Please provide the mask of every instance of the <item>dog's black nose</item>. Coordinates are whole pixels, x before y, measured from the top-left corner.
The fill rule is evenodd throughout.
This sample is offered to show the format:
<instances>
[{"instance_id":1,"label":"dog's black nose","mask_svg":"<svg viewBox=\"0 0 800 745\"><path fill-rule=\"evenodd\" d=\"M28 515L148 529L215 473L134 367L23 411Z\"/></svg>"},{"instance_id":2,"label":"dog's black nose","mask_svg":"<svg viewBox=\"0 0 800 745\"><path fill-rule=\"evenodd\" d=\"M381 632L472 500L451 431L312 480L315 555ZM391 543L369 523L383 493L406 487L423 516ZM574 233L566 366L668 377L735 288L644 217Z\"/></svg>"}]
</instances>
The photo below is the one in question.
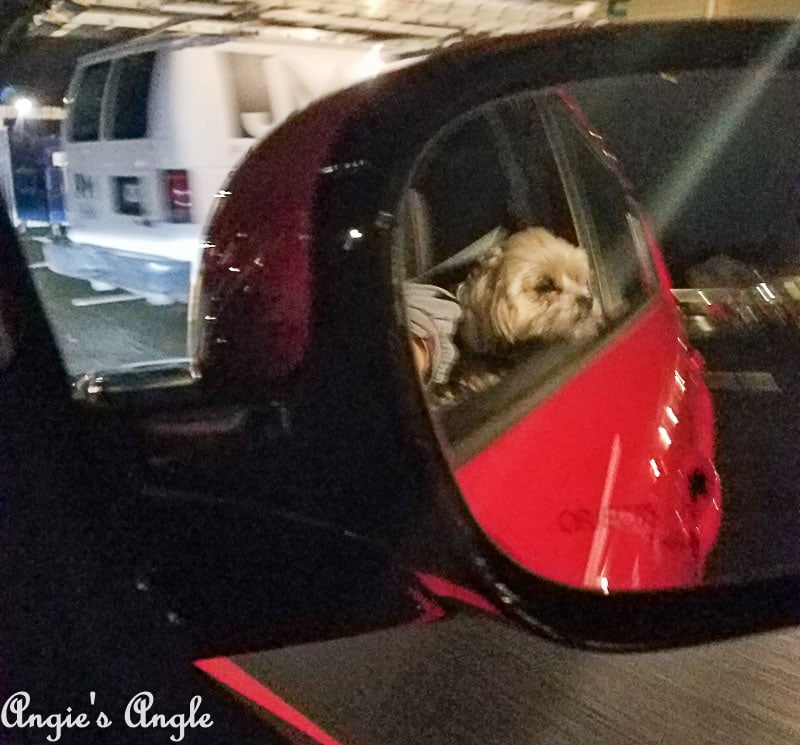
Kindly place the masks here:
<instances>
[{"instance_id":1,"label":"dog's black nose","mask_svg":"<svg viewBox=\"0 0 800 745\"><path fill-rule=\"evenodd\" d=\"M585 311L590 311L593 306L593 298L589 296L580 296L577 301L580 308Z\"/></svg>"}]
</instances>

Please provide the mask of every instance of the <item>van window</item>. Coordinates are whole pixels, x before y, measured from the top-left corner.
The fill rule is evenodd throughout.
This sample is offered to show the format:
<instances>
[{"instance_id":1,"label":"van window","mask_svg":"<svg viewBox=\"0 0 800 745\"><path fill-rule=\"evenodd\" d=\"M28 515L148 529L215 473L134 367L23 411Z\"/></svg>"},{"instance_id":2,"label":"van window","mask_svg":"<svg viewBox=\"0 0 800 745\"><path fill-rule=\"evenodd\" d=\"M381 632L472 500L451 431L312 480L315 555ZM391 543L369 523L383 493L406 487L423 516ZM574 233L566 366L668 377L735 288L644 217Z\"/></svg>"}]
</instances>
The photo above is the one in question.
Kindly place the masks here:
<instances>
[{"instance_id":1,"label":"van window","mask_svg":"<svg viewBox=\"0 0 800 745\"><path fill-rule=\"evenodd\" d=\"M112 119L110 139L139 139L147 136L147 116L150 92L150 87L155 57L154 51L149 53L127 56L118 61L115 71L115 84L113 90Z\"/></svg>"},{"instance_id":2,"label":"van window","mask_svg":"<svg viewBox=\"0 0 800 745\"><path fill-rule=\"evenodd\" d=\"M228 66L235 98L236 112L240 120L234 124L239 130L236 136L260 136L260 129L274 122L274 116L270 102L264 64L265 60L263 56L251 54L225 53L223 56Z\"/></svg>"},{"instance_id":3,"label":"van window","mask_svg":"<svg viewBox=\"0 0 800 745\"><path fill-rule=\"evenodd\" d=\"M110 62L102 62L85 68L80 77L72 106L72 119L70 135L71 140L77 142L94 141L98 139L104 89L110 66Z\"/></svg>"}]
</instances>

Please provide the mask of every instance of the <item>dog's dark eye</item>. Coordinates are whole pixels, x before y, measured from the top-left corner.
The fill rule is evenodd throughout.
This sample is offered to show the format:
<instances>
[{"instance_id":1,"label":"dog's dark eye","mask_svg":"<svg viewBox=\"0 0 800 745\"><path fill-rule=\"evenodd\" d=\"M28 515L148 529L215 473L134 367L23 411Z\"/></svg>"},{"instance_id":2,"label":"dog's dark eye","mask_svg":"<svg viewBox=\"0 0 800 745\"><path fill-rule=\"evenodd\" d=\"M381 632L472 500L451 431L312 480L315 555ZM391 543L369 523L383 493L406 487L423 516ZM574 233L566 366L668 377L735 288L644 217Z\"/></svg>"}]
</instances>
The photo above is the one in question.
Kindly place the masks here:
<instances>
[{"instance_id":1,"label":"dog's dark eye","mask_svg":"<svg viewBox=\"0 0 800 745\"><path fill-rule=\"evenodd\" d=\"M554 282L552 278L548 277L541 280L534 288L536 292L541 293L553 292L557 289Z\"/></svg>"}]
</instances>

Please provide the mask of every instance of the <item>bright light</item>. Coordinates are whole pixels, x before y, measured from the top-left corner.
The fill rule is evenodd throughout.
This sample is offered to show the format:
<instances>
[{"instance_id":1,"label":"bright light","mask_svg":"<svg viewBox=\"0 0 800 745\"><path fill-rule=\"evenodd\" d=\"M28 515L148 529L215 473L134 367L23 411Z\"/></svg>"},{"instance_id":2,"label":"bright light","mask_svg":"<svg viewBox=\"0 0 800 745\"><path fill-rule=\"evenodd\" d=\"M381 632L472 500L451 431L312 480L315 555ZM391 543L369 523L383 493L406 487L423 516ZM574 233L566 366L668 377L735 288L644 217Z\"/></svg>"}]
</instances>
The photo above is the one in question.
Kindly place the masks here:
<instances>
[{"instance_id":1,"label":"bright light","mask_svg":"<svg viewBox=\"0 0 800 745\"><path fill-rule=\"evenodd\" d=\"M708 319L702 316L691 316L692 320L699 330L704 333L711 333L713 330L713 326L708 320Z\"/></svg>"},{"instance_id":2,"label":"bright light","mask_svg":"<svg viewBox=\"0 0 800 745\"><path fill-rule=\"evenodd\" d=\"M146 265L147 270L156 273L162 273L169 272L172 267L168 264L157 262L152 261L148 261Z\"/></svg>"},{"instance_id":3,"label":"bright light","mask_svg":"<svg viewBox=\"0 0 800 745\"><path fill-rule=\"evenodd\" d=\"M375 77L385 69L386 64L381 55L383 45L379 43L373 45L367 55L358 65L359 77L363 76L365 78Z\"/></svg>"},{"instance_id":4,"label":"bright light","mask_svg":"<svg viewBox=\"0 0 800 745\"><path fill-rule=\"evenodd\" d=\"M355 228L349 230L349 236L353 239L359 239L363 237L363 233L359 230Z\"/></svg>"},{"instance_id":5,"label":"bright light","mask_svg":"<svg viewBox=\"0 0 800 745\"><path fill-rule=\"evenodd\" d=\"M800 287L795 280L789 280L784 282L784 287L794 300L800 300Z\"/></svg>"},{"instance_id":6,"label":"bright light","mask_svg":"<svg viewBox=\"0 0 800 745\"><path fill-rule=\"evenodd\" d=\"M21 97L14 100L14 106L19 117L23 118L29 115L32 111L34 107L34 102L29 98Z\"/></svg>"},{"instance_id":7,"label":"bright light","mask_svg":"<svg viewBox=\"0 0 800 745\"><path fill-rule=\"evenodd\" d=\"M655 460L656 459L651 459L650 462L650 466L653 474L655 478L659 478L661 475L661 473Z\"/></svg>"},{"instance_id":8,"label":"bright light","mask_svg":"<svg viewBox=\"0 0 800 745\"><path fill-rule=\"evenodd\" d=\"M776 299L776 297L766 283L762 282L760 285L760 288L763 288L763 292L771 299Z\"/></svg>"}]
</instances>

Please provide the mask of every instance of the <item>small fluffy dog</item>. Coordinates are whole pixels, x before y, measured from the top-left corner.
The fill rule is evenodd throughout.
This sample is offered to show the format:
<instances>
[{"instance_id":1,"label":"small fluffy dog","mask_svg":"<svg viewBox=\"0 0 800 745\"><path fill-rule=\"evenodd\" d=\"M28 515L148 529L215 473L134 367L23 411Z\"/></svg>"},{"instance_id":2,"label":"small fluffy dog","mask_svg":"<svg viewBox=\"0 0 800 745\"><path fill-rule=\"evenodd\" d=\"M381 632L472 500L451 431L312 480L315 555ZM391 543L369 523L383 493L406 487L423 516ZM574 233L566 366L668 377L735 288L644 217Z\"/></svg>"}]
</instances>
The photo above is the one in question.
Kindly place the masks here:
<instances>
[{"instance_id":1,"label":"small fluffy dog","mask_svg":"<svg viewBox=\"0 0 800 745\"><path fill-rule=\"evenodd\" d=\"M586 338L597 334L601 323L601 311L590 290L590 267L587 252L558 237L541 227L532 227L510 235L503 243L492 248L457 289L457 297L463 313L457 334L465 352L483 356L496 356L508 351L513 345L538 339L545 341Z\"/></svg>"}]
</instances>

